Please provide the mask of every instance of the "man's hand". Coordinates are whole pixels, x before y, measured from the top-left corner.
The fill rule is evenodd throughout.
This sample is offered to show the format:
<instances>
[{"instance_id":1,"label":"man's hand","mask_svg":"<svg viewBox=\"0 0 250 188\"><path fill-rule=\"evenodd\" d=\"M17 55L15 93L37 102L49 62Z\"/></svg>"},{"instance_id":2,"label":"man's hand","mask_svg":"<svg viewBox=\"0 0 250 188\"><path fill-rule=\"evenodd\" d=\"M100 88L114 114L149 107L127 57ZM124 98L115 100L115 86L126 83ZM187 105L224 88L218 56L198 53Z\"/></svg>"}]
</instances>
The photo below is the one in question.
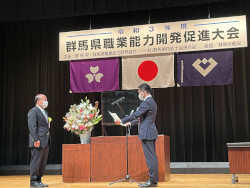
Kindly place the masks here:
<instances>
[{"instance_id":1,"label":"man's hand","mask_svg":"<svg viewBox=\"0 0 250 188\"><path fill-rule=\"evenodd\" d=\"M130 126L132 124L129 122L127 123L125 123L124 126Z\"/></svg>"},{"instance_id":2,"label":"man's hand","mask_svg":"<svg viewBox=\"0 0 250 188\"><path fill-rule=\"evenodd\" d=\"M34 142L34 146L37 148L41 147L40 146L40 140L36 141L38 142Z\"/></svg>"},{"instance_id":3,"label":"man's hand","mask_svg":"<svg viewBox=\"0 0 250 188\"><path fill-rule=\"evenodd\" d=\"M121 120L116 120L114 121L116 125L121 125Z\"/></svg>"}]
</instances>

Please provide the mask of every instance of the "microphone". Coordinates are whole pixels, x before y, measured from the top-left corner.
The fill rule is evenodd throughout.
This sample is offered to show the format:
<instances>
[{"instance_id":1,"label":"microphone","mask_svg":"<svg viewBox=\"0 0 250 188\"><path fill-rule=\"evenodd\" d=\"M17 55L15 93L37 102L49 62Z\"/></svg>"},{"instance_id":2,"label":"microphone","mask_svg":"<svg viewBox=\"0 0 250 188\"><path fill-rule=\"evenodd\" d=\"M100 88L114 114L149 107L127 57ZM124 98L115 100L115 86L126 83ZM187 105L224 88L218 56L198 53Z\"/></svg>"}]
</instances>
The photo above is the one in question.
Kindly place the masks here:
<instances>
[{"instance_id":1,"label":"microphone","mask_svg":"<svg viewBox=\"0 0 250 188\"><path fill-rule=\"evenodd\" d=\"M121 97L121 98L111 103L111 105L117 104L118 103L126 99L124 98L126 97Z\"/></svg>"}]
</instances>

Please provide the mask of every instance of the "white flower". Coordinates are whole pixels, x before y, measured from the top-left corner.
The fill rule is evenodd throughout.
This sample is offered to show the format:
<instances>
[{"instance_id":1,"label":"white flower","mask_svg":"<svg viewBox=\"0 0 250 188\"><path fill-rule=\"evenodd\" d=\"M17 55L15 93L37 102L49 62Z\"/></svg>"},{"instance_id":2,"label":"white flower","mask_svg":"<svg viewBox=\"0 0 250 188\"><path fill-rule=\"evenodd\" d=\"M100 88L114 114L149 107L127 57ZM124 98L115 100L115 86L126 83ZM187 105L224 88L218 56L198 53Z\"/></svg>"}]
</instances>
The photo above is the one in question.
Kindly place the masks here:
<instances>
[{"instance_id":1,"label":"white flower","mask_svg":"<svg viewBox=\"0 0 250 188\"><path fill-rule=\"evenodd\" d=\"M87 104L84 102L85 103L80 103L78 106L78 107L83 108L85 108Z\"/></svg>"},{"instance_id":2,"label":"white flower","mask_svg":"<svg viewBox=\"0 0 250 188\"><path fill-rule=\"evenodd\" d=\"M90 113L86 110L84 110L83 113L84 115L88 115Z\"/></svg>"},{"instance_id":3,"label":"white flower","mask_svg":"<svg viewBox=\"0 0 250 188\"><path fill-rule=\"evenodd\" d=\"M95 109L94 108L91 103L87 108L91 111Z\"/></svg>"}]
</instances>

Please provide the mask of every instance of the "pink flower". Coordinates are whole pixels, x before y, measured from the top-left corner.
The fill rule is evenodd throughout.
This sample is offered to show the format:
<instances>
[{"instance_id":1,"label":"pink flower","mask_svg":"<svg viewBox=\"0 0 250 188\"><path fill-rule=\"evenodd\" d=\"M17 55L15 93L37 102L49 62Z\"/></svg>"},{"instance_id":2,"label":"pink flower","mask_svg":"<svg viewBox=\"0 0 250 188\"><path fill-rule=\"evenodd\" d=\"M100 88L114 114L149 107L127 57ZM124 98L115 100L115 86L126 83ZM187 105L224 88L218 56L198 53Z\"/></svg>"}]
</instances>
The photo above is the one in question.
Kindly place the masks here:
<instances>
[{"instance_id":1,"label":"pink flower","mask_svg":"<svg viewBox=\"0 0 250 188\"><path fill-rule=\"evenodd\" d=\"M93 118L93 114L89 114L91 120Z\"/></svg>"},{"instance_id":2,"label":"pink flower","mask_svg":"<svg viewBox=\"0 0 250 188\"><path fill-rule=\"evenodd\" d=\"M86 127L83 125L81 126L80 126L79 130L82 130Z\"/></svg>"}]
</instances>

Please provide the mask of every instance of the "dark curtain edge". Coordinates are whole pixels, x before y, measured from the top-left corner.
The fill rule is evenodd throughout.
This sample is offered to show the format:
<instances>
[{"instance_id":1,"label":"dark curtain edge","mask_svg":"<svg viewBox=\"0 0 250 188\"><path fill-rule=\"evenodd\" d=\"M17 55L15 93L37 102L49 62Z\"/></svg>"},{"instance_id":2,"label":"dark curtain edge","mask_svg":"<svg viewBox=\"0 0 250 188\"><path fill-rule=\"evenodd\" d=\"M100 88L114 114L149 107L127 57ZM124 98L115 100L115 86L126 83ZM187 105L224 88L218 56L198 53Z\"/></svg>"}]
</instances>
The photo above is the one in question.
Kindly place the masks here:
<instances>
[{"instance_id":1,"label":"dark curtain edge","mask_svg":"<svg viewBox=\"0 0 250 188\"><path fill-rule=\"evenodd\" d=\"M191 0L187 1L179 0L172 0L164 1L158 0L154 1L146 0L148 1L142 0L136 1L124 0L126 5L122 8L116 1L112 0L85 0L84 3L79 3L79 0L74 0L70 1L70 3L64 0L60 1L56 0L54 0L50 3L45 3L41 4L41 2L37 3L37 4L28 0L24 1L12 0L13 1L0 2L0 22L20 21L29 20L40 20L56 18L62 18L82 16L88 16L102 14L118 13L140 11L148 11L157 9L179 7L185 7L205 4L209 4L227 1L233 1L231 0ZM56 5L56 1L59 3ZM112 7L111 4L115 4ZM26 8L20 8L20 6ZM88 8L83 8L86 6Z\"/></svg>"}]
</instances>

